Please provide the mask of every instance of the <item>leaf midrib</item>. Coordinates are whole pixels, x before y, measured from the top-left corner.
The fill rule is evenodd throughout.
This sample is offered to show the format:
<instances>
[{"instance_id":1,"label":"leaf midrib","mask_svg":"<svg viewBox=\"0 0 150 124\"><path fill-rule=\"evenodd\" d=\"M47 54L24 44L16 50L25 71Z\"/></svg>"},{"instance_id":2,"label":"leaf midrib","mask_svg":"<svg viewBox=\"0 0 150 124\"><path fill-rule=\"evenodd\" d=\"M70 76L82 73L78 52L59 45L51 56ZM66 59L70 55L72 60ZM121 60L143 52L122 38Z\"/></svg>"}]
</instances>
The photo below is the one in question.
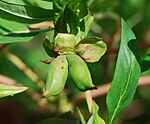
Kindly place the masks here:
<instances>
[{"instance_id":1,"label":"leaf midrib","mask_svg":"<svg viewBox=\"0 0 150 124\"><path fill-rule=\"evenodd\" d=\"M30 20L35 19L42 20L42 18L34 17L30 17L32 16L22 14L22 13L28 13L26 12L25 11L27 10L24 8L23 9L23 12L22 12L20 13L16 13L7 9L6 9L2 7L0 7L0 11L1 10L12 15L17 16L21 18L30 19ZM22 6L23 7L24 7L23 5L21 5L16 8L18 8ZM46 19L48 19L47 17ZM3 5L2 4L2 6L3 6ZM10 7L10 9L11 9L11 8Z\"/></svg>"},{"instance_id":2,"label":"leaf midrib","mask_svg":"<svg viewBox=\"0 0 150 124\"><path fill-rule=\"evenodd\" d=\"M122 92L122 96L120 93L120 100L119 98L117 106L114 111L111 119L109 124L112 124L113 121L116 113L122 100L122 99L124 96L128 88L131 77L132 69L132 62L131 62L130 66L131 64L130 69L130 71L128 77L129 77L127 81L127 84L123 93ZM135 58L134 56L132 60L132 57L131 59L133 62ZM134 67L134 64L133 65Z\"/></svg>"},{"instance_id":3,"label":"leaf midrib","mask_svg":"<svg viewBox=\"0 0 150 124\"><path fill-rule=\"evenodd\" d=\"M25 18L30 19L34 19L32 18L31 17L20 14L15 13L11 11L1 8L0 9L3 11L9 13L16 16Z\"/></svg>"}]
</instances>

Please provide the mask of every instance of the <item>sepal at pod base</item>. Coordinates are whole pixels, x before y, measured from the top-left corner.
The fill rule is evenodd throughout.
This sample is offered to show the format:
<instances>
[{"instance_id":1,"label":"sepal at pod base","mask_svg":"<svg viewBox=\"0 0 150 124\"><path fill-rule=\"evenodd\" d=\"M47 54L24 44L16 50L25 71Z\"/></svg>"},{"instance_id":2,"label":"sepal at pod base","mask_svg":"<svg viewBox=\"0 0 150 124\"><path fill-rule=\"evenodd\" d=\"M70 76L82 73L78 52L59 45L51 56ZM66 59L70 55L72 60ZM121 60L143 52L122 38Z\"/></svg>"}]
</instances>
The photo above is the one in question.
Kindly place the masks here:
<instances>
[{"instance_id":1,"label":"sepal at pod base","mask_svg":"<svg viewBox=\"0 0 150 124\"><path fill-rule=\"evenodd\" d=\"M86 38L82 39L76 47L76 52L87 62L95 62L99 60L104 54L106 52L107 48L106 44L103 42L101 38L95 37L89 37L91 38Z\"/></svg>"},{"instance_id":2,"label":"sepal at pod base","mask_svg":"<svg viewBox=\"0 0 150 124\"><path fill-rule=\"evenodd\" d=\"M70 74L75 84L76 88L83 92L87 90L97 89L92 82L91 75L89 70L86 64L78 55L74 54L67 54L66 56L68 61L69 69Z\"/></svg>"},{"instance_id":3,"label":"sepal at pod base","mask_svg":"<svg viewBox=\"0 0 150 124\"><path fill-rule=\"evenodd\" d=\"M43 46L47 54L51 57L56 57L58 54L55 52L54 51L55 47L53 43L52 44L52 40L51 42L48 38L45 38L43 42Z\"/></svg>"},{"instance_id":4,"label":"sepal at pod base","mask_svg":"<svg viewBox=\"0 0 150 124\"><path fill-rule=\"evenodd\" d=\"M42 97L46 97L58 95L63 89L65 85L66 79L67 81L68 71L68 63L66 58L63 54L62 56L59 56L54 60L50 63L49 68L47 75L47 78L45 91Z\"/></svg>"}]
</instances>

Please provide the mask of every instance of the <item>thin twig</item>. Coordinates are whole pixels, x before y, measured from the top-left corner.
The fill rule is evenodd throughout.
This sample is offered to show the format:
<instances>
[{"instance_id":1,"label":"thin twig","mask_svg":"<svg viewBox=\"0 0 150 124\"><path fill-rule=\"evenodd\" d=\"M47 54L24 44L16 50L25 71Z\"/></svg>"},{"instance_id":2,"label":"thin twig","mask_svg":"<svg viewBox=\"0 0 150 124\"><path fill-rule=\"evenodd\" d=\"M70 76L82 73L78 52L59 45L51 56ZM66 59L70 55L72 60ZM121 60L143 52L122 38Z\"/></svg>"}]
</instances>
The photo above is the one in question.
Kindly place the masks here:
<instances>
[{"instance_id":1,"label":"thin twig","mask_svg":"<svg viewBox=\"0 0 150 124\"><path fill-rule=\"evenodd\" d=\"M53 113L56 112L57 107L55 106L57 105L51 104L46 100L48 99L41 99L41 94L38 93L33 90L34 89L29 88L23 93L25 93L30 97L31 97L32 100L36 103L37 103L37 104L39 107L39 112L49 111ZM23 86L22 83L18 82L15 80L11 78L4 75L0 74L0 82L8 85L15 86ZM58 112L59 114L59 111Z\"/></svg>"},{"instance_id":2,"label":"thin twig","mask_svg":"<svg viewBox=\"0 0 150 124\"><path fill-rule=\"evenodd\" d=\"M90 91L91 95L93 98L96 97L106 95L110 87L111 83L106 83L108 84L104 84L100 86L99 86L97 90L94 90ZM150 76L144 76L140 77L138 84L138 87L147 86L145 85L150 85ZM80 93L72 99L72 103L75 105L79 104L80 102L86 99L86 97L84 93Z\"/></svg>"},{"instance_id":3,"label":"thin twig","mask_svg":"<svg viewBox=\"0 0 150 124\"><path fill-rule=\"evenodd\" d=\"M34 24L29 25L30 28L37 28L46 27L44 26L54 28L54 22L52 21L46 21L42 22Z\"/></svg>"},{"instance_id":4,"label":"thin twig","mask_svg":"<svg viewBox=\"0 0 150 124\"><path fill-rule=\"evenodd\" d=\"M0 74L0 82L8 85L17 86L24 86L22 84L11 78L4 75ZM29 89L25 91L29 96L31 96L32 99L38 103L40 100L40 95L32 90L33 89Z\"/></svg>"},{"instance_id":5,"label":"thin twig","mask_svg":"<svg viewBox=\"0 0 150 124\"><path fill-rule=\"evenodd\" d=\"M118 48L115 49L113 48L109 49L106 51L106 54L117 54L119 50ZM141 44L141 46L140 44L138 48L141 50L147 49L150 48L150 44Z\"/></svg>"},{"instance_id":6,"label":"thin twig","mask_svg":"<svg viewBox=\"0 0 150 124\"><path fill-rule=\"evenodd\" d=\"M13 54L8 52L6 52L6 55L9 60L21 70L34 82L36 83L39 88L43 89L44 87L44 83L41 79L40 81L39 77L28 67L27 66L20 58Z\"/></svg>"}]
</instances>

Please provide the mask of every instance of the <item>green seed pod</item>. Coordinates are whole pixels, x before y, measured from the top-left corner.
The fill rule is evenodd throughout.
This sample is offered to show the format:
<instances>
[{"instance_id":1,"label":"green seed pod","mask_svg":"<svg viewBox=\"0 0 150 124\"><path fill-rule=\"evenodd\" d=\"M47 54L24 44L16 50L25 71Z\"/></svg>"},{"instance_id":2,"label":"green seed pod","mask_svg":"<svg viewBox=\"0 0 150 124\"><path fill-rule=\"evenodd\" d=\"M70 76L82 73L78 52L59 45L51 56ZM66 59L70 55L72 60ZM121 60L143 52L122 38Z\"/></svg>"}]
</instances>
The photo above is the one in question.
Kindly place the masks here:
<instances>
[{"instance_id":1,"label":"green seed pod","mask_svg":"<svg viewBox=\"0 0 150 124\"><path fill-rule=\"evenodd\" d=\"M97 88L93 85L90 72L86 64L78 55L74 54L67 54L66 56L68 61L69 67L69 71L72 78L76 86L79 90L84 92L84 91L92 89L96 89Z\"/></svg>"},{"instance_id":2,"label":"green seed pod","mask_svg":"<svg viewBox=\"0 0 150 124\"><path fill-rule=\"evenodd\" d=\"M55 45L61 48L64 47L72 47L76 45L77 43L76 37L72 34L62 33L58 33L54 40L55 40Z\"/></svg>"},{"instance_id":3,"label":"green seed pod","mask_svg":"<svg viewBox=\"0 0 150 124\"><path fill-rule=\"evenodd\" d=\"M68 74L68 63L66 58L63 54L62 56L58 56L56 59L51 62L48 72L47 76L46 87L43 97L58 95L62 90L64 87Z\"/></svg>"}]
</instances>

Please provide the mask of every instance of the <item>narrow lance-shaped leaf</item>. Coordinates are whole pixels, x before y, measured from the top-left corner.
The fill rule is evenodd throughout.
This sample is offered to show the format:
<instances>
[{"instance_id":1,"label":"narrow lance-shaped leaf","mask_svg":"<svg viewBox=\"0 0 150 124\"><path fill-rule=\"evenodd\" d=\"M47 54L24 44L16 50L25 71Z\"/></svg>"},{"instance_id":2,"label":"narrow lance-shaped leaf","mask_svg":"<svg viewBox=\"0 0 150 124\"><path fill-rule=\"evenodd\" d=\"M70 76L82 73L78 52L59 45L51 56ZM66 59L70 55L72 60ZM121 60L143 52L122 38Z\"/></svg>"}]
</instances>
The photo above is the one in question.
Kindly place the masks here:
<instances>
[{"instance_id":1,"label":"narrow lance-shaped leaf","mask_svg":"<svg viewBox=\"0 0 150 124\"><path fill-rule=\"evenodd\" d=\"M78 32L79 19L76 13L71 9L67 6L63 9L65 10L61 13L61 15L58 19L56 23L55 21L55 35L57 35L57 33L70 33L76 35Z\"/></svg>"},{"instance_id":2,"label":"narrow lance-shaped leaf","mask_svg":"<svg viewBox=\"0 0 150 124\"><path fill-rule=\"evenodd\" d=\"M11 20L24 23L34 23L44 21L51 20L53 19L53 15L52 10L43 9L39 7L34 6L22 5L13 4L2 1L0 1L0 12L1 18L8 19L6 20Z\"/></svg>"},{"instance_id":3,"label":"narrow lance-shaped leaf","mask_svg":"<svg viewBox=\"0 0 150 124\"><path fill-rule=\"evenodd\" d=\"M136 44L136 42L134 34L126 22L122 19L121 24L122 24L122 28L121 41L119 52L117 60L115 72L113 81L112 82L111 86L107 95L107 99L108 117L108 124L113 124L114 120L120 112L124 110L132 101L134 94L136 90L137 85L140 74L140 68L137 58L139 56L135 55L139 52L137 51L132 51L134 50L130 48L137 47L135 44Z\"/></svg>"},{"instance_id":4,"label":"narrow lance-shaped leaf","mask_svg":"<svg viewBox=\"0 0 150 124\"><path fill-rule=\"evenodd\" d=\"M1 83L0 84L0 98L2 98L8 96L13 96L13 95L24 91L27 90L27 87L20 87L12 86Z\"/></svg>"},{"instance_id":5,"label":"narrow lance-shaped leaf","mask_svg":"<svg viewBox=\"0 0 150 124\"><path fill-rule=\"evenodd\" d=\"M6 43L21 42L25 42L30 41L33 37L41 32L45 32L51 30L50 28L40 29L30 29L25 25L17 22L5 20L5 19L0 18L0 43Z\"/></svg>"},{"instance_id":6,"label":"narrow lance-shaped leaf","mask_svg":"<svg viewBox=\"0 0 150 124\"><path fill-rule=\"evenodd\" d=\"M99 109L99 107L93 100L92 111L92 115L88 121L88 123L86 124L105 124L105 121L100 117L98 113Z\"/></svg>"},{"instance_id":7,"label":"narrow lance-shaped leaf","mask_svg":"<svg viewBox=\"0 0 150 124\"><path fill-rule=\"evenodd\" d=\"M23 5L37 6L45 9L52 9L53 7L53 0L44 0L46 1L42 0L2 0L5 2L14 4Z\"/></svg>"},{"instance_id":8,"label":"narrow lance-shaped leaf","mask_svg":"<svg viewBox=\"0 0 150 124\"><path fill-rule=\"evenodd\" d=\"M79 108L77 108L77 110L81 120L81 124L86 124L85 118L84 117Z\"/></svg>"},{"instance_id":9,"label":"narrow lance-shaped leaf","mask_svg":"<svg viewBox=\"0 0 150 124\"><path fill-rule=\"evenodd\" d=\"M70 3L68 4L69 8L70 8L78 15L79 19L81 19L85 17L88 13L88 11L87 2L84 0L69 0L71 1L67 3Z\"/></svg>"},{"instance_id":10,"label":"narrow lance-shaped leaf","mask_svg":"<svg viewBox=\"0 0 150 124\"><path fill-rule=\"evenodd\" d=\"M78 26L79 30L76 36L77 40L79 41L85 37L86 37L90 29L92 24L93 24L94 18L91 14L89 14L86 16L82 19L81 19L80 23L80 27L79 28Z\"/></svg>"},{"instance_id":11,"label":"narrow lance-shaped leaf","mask_svg":"<svg viewBox=\"0 0 150 124\"><path fill-rule=\"evenodd\" d=\"M56 23L61 16L62 12L63 14L64 9L68 3L70 1L66 0L53 0L54 16L54 23Z\"/></svg>"}]
</instances>

